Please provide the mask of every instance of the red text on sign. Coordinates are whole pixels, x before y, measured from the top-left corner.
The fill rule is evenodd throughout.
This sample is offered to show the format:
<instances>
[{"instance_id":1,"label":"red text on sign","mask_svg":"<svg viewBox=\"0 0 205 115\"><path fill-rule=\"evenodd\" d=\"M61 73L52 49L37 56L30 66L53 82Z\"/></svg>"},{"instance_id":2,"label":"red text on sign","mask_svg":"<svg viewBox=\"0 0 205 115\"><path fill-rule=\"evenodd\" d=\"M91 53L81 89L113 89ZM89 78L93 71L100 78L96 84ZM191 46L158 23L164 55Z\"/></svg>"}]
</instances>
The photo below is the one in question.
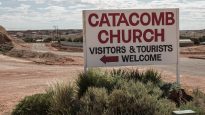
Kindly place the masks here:
<instances>
[{"instance_id":1,"label":"red text on sign","mask_svg":"<svg viewBox=\"0 0 205 115\"><path fill-rule=\"evenodd\" d=\"M175 23L174 14L173 12L159 12L161 13L151 12L152 13L145 12L141 13L133 12L128 14L122 13L100 13L102 14L93 13L89 14L88 18L88 22L90 26L95 27L103 27L103 26L107 27L124 26L134 26L141 25L146 26L151 25L155 26L158 25L172 25Z\"/></svg>"},{"instance_id":2,"label":"red text on sign","mask_svg":"<svg viewBox=\"0 0 205 115\"><path fill-rule=\"evenodd\" d=\"M159 29L161 30L155 29L147 29L143 31L142 31L138 29L132 29L134 30L129 29L131 30L115 30L117 31L112 30L106 31L108 30L101 30L98 34L98 40L101 44L112 43L116 42L119 43L133 43L150 42L164 42L164 37L165 33L164 29Z\"/></svg>"}]
</instances>

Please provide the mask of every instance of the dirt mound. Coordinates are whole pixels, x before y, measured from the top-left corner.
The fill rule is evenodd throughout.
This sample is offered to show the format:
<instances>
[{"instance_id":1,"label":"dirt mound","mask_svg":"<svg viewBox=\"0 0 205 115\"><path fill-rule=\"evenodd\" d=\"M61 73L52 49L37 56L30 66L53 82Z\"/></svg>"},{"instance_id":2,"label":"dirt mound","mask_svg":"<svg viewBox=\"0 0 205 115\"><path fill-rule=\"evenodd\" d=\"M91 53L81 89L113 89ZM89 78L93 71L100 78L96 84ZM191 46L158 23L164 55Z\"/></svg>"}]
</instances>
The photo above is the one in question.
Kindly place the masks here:
<instances>
[{"instance_id":1,"label":"dirt mound","mask_svg":"<svg viewBox=\"0 0 205 115\"><path fill-rule=\"evenodd\" d=\"M5 28L0 25L0 44L5 44L3 43L11 42L11 40L6 30L5 29Z\"/></svg>"},{"instance_id":2,"label":"dirt mound","mask_svg":"<svg viewBox=\"0 0 205 115\"><path fill-rule=\"evenodd\" d=\"M12 41L5 28L0 25L0 52L4 52L3 53L8 51L12 49L13 47Z\"/></svg>"},{"instance_id":3,"label":"dirt mound","mask_svg":"<svg viewBox=\"0 0 205 115\"><path fill-rule=\"evenodd\" d=\"M84 60L79 57L75 57L69 56L71 57L58 55L48 52L45 53L41 52L36 52L28 50L23 50L13 49L5 54L7 54L7 55L12 57L23 58L34 62L39 64L54 65L82 65Z\"/></svg>"},{"instance_id":4,"label":"dirt mound","mask_svg":"<svg viewBox=\"0 0 205 115\"><path fill-rule=\"evenodd\" d=\"M201 45L197 46L185 47L180 48L180 53L182 56L196 59L205 59L205 45Z\"/></svg>"},{"instance_id":5,"label":"dirt mound","mask_svg":"<svg viewBox=\"0 0 205 115\"><path fill-rule=\"evenodd\" d=\"M56 58L60 57L52 53L45 53L37 52L33 52L29 50L22 50L14 49L10 51L6 54L12 57L23 58L45 58L43 59L50 58Z\"/></svg>"},{"instance_id":6,"label":"dirt mound","mask_svg":"<svg viewBox=\"0 0 205 115\"><path fill-rule=\"evenodd\" d=\"M55 48L59 51L73 52L83 52L83 48L81 47L65 46L61 45L58 43L53 43L49 46L49 45L46 46L51 47L50 46Z\"/></svg>"},{"instance_id":7,"label":"dirt mound","mask_svg":"<svg viewBox=\"0 0 205 115\"><path fill-rule=\"evenodd\" d=\"M205 54L205 45L200 45L198 46L184 47L180 48L181 50L181 54Z\"/></svg>"}]
</instances>

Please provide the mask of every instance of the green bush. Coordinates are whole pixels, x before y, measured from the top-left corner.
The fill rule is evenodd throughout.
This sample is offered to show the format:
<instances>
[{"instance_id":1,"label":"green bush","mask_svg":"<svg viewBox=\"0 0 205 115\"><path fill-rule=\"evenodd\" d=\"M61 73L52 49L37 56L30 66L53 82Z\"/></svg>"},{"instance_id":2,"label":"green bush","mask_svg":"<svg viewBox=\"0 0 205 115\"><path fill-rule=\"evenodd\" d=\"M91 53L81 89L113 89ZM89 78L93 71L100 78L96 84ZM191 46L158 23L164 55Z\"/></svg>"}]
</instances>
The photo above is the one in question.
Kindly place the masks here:
<instances>
[{"instance_id":1,"label":"green bush","mask_svg":"<svg viewBox=\"0 0 205 115\"><path fill-rule=\"evenodd\" d=\"M105 88L89 88L83 97L81 97L81 109L80 114L84 113L85 114L91 114L108 115L126 114L145 115L151 115L149 114L157 115L162 114L166 115L170 114L174 109L175 111L175 104L166 99L158 99L159 95L161 95L160 89L155 87L156 88L151 88L152 84L150 83L146 85L140 82L134 82L132 81L126 82L126 80L121 80L118 85L119 85L118 89L115 89L109 94ZM154 93L150 94L150 89L155 89ZM159 92L159 94L156 93Z\"/></svg>"},{"instance_id":2,"label":"green bush","mask_svg":"<svg viewBox=\"0 0 205 115\"><path fill-rule=\"evenodd\" d=\"M122 69L113 69L110 73L111 76L114 77L118 77L125 78L127 76L128 72L126 70Z\"/></svg>"},{"instance_id":3,"label":"green bush","mask_svg":"<svg viewBox=\"0 0 205 115\"><path fill-rule=\"evenodd\" d=\"M205 42L205 36L203 36L199 38L200 43L201 42Z\"/></svg>"},{"instance_id":4,"label":"green bush","mask_svg":"<svg viewBox=\"0 0 205 115\"><path fill-rule=\"evenodd\" d=\"M135 98L131 95L125 91L124 90L116 89L109 95L109 107L107 111L105 112L109 115L125 114L131 114L136 112L134 107L132 106L134 106L133 102L135 101Z\"/></svg>"},{"instance_id":5,"label":"green bush","mask_svg":"<svg viewBox=\"0 0 205 115\"><path fill-rule=\"evenodd\" d=\"M68 38L67 40L68 42L72 42L72 38Z\"/></svg>"},{"instance_id":6,"label":"green bush","mask_svg":"<svg viewBox=\"0 0 205 115\"><path fill-rule=\"evenodd\" d=\"M66 41L66 38L60 37L62 38L59 38L60 41Z\"/></svg>"},{"instance_id":7,"label":"green bush","mask_svg":"<svg viewBox=\"0 0 205 115\"><path fill-rule=\"evenodd\" d=\"M112 93L109 96L109 107L106 114L113 115L121 114L124 115L128 115L132 114L137 115L166 115L171 114L172 111L175 110L175 104L166 99L158 99L159 96L151 95L149 94L149 90L146 88L147 86L139 82L131 82L133 81L122 84L122 85L121 89L114 89Z\"/></svg>"},{"instance_id":8,"label":"green bush","mask_svg":"<svg viewBox=\"0 0 205 115\"><path fill-rule=\"evenodd\" d=\"M26 38L22 39L26 42L30 43L35 42L35 39L33 38L27 37L29 38Z\"/></svg>"},{"instance_id":9,"label":"green bush","mask_svg":"<svg viewBox=\"0 0 205 115\"><path fill-rule=\"evenodd\" d=\"M185 104L183 104L179 107L181 111L182 110L191 110L195 111L197 115L205 115L205 111L203 107L201 107L195 106L197 105L193 102L189 102Z\"/></svg>"},{"instance_id":10,"label":"green bush","mask_svg":"<svg viewBox=\"0 0 205 115\"><path fill-rule=\"evenodd\" d=\"M190 37L184 36L180 36L180 39L195 39Z\"/></svg>"},{"instance_id":11,"label":"green bush","mask_svg":"<svg viewBox=\"0 0 205 115\"><path fill-rule=\"evenodd\" d=\"M160 75L157 71L150 69L146 71L145 71L143 75L142 73L143 78L142 82L143 80L143 83L153 82L151 83L158 85L162 82L161 79L161 73Z\"/></svg>"},{"instance_id":12,"label":"green bush","mask_svg":"<svg viewBox=\"0 0 205 115\"><path fill-rule=\"evenodd\" d=\"M177 94L178 89L180 90L182 89L175 84L162 82L160 74L153 70L149 70L142 72L137 71L139 70L123 70L121 69L108 72L101 71L97 69L92 69L84 73L79 74L79 78L76 80L76 84L73 86L63 83L58 83L49 89L46 94L39 94L27 97L26 97L17 105L12 114L15 115L86 115L84 114L93 115L97 114L102 115L169 115L173 111L179 109L191 109L195 111L200 115L205 113L204 111L205 103L205 95L198 90L193 91L193 101L187 101L176 108L176 103L172 102L169 98L171 91L175 91L174 94Z\"/></svg>"},{"instance_id":13,"label":"green bush","mask_svg":"<svg viewBox=\"0 0 205 115\"><path fill-rule=\"evenodd\" d=\"M49 37L45 39L44 38L44 42L51 42L53 40L51 39L53 38Z\"/></svg>"},{"instance_id":14,"label":"green bush","mask_svg":"<svg viewBox=\"0 0 205 115\"><path fill-rule=\"evenodd\" d=\"M161 89L151 82L149 82L145 85L148 92L148 94L149 94L153 96L155 96L161 98L163 93Z\"/></svg>"},{"instance_id":15,"label":"green bush","mask_svg":"<svg viewBox=\"0 0 205 115\"><path fill-rule=\"evenodd\" d=\"M77 79L76 84L78 88L78 96L79 98L84 95L85 92L87 91L88 87L100 87L98 88L104 87L110 92L114 87L117 82L117 79L113 77L112 77L105 73L99 70L95 69L90 69L87 73L83 73L79 74L79 78Z\"/></svg>"},{"instance_id":16,"label":"green bush","mask_svg":"<svg viewBox=\"0 0 205 115\"><path fill-rule=\"evenodd\" d=\"M108 106L108 94L106 89L104 88L96 88L90 87L85 94L80 100L81 100L81 108L79 113L77 114L88 115L100 115L104 114L104 113L106 110Z\"/></svg>"},{"instance_id":17,"label":"green bush","mask_svg":"<svg viewBox=\"0 0 205 115\"><path fill-rule=\"evenodd\" d=\"M12 113L12 115L47 115L49 110L50 102L50 93L45 93L47 94L36 94L31 96L27 96L22 100L21 100L19 104L18 103Z\"/></svg>"},{"instance_id":18,"label":"green bush","mask_svg":"<svg viewBox=\"0 0 205 115\"><path fill-rule=\"evenodd\" d=\"M83 73L79 74L79 76L77 80L76 79L76 84L78 88L78 96L80 97L87 91L88 87L93 86L94 86L94 85L97 80L97 76L98 78L99 74L97 74L97 72L93 70L89 70L87 73Z\"/></svg>"},{"instance_id":19,"label":"green bush","mask_svg":"<svg viewBox=\"0 0 205 115\"><path fill-rule=\"evenodd\" d=\"M68 85L64 83L58 83L49 89L50 91L48 92L52 92L51 101L50 111L49 114L52 115L64 115L75 114L77 113L75 112L79 110L79 105L78 107L79 103L78 105L79 101L75 98L78 96L76 96L77 94L74 87L70 85Z\"/></svg>"},{"instance_id":20,"label":"green bush","mask_svg":"<svg viewBox=\"0 0 205 115\"><path fill-rule=\"evenodd\" d=\"M138 69L134 70L132 70L128 72L128 70L126 75L125 78L126 76L126 79L135 81L139 81L142 82L143 80L143 73L140 73Z\"/></svg>"},{"instance_id":21,"label":"green bush","mask_svg":"<svg viewBox=\"0 0 205 115\"><path fill-rule=\"evenodd\" d=\"M76 38L72 41L75 42L83 42L83 37L81 36Z\"/></svg>"},{"instance_id":22,"label":"green bush","mask_svg":"<svg viewBox=\"0 0 205 115\"><path fill-rule=\"evenodd\" d=\"M120 77L126 79L129 81L130 80L138 81L142 82L146 84L146 83L151 82L154 84L159 85L162 83L161 76L161 74L160 74L156 71L152 69L149 69L144 72L139 72L139 70L138 69L126 70L128 71L120 69L116 70L114 68L114 70L110 72L110 75L114 77L117 77L115 76Z\"/></svg>"},{"instance_id":23,"label":"green bush","mask_svg":"<svg viewBox=\"0 0 205 115\"><path fill-rule=\"evenodd\" d=\"M174 83L161 83L163 84L159 85L159 87L162 91L163 92L162 97L168 97L169 96L171 91L174 90L180 89L180 86L178 84Z\"/></svg>"},{"instance_id":24,"label":"green bush","mask_svg":"<svg viewBox=\"0 0 205 115\"><path fill-rule=\"evenodd\" d=\"M3 43L5 44L0 44L0 53L3 52L1 53L5 53L11 50L12 48L13 50L13 45L10 43Z\"/></svg>"},{"instance_id":25,"label":"green bush","mask_svg":"<svg viewBox=\"0 0 205 115\"><path fill-rule=\"evenodd\" d=\"M203 103L205 108L205 94L200 91L199 89L195 89L193 92L193 96L195 100L195 101L200 100L199 103L200 101L202 105Z\"/></svg>"},{"instance_id":26,"label":"green bush","mask_svg":"<svg viewBox=\"0 0 205 115\"><path fill-rule=\"evenodd\" d=\"M186 110L189 109L194 110L197 114L198 115L205 115L205 94L204 94L198 89L197 89L193 91L193 101L192 101L188 103L186 103L180 106L181 111L182 110Z\"/></svg>"}]
</instances>

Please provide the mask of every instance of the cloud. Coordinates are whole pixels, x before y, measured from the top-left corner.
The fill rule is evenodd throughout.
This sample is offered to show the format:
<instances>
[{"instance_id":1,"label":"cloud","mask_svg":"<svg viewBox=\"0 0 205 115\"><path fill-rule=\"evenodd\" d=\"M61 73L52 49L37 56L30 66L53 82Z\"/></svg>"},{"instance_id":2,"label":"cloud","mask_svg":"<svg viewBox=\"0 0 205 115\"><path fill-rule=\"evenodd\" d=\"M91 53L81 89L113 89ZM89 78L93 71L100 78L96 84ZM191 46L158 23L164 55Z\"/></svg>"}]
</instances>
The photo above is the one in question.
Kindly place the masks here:
<instances>
[{"instance_id":1,"label":"cloud","mask_svg":"<svg viewBox=\"0 0 205 115\"><path fill-rule=\"evenodd\" d=\"M26 2L30 0L28 0L16 0L20 2Z\"/></svg>"},{"instance_id":2,"label":"cloud","mask_svg":"<svg viewBox=\"0 0 205 115\"><path fill-rule=\"evenodd\" d=\"M51 1L58 2L63 2L67 0L53 0Z\"/></svg>"},{"instance_id":3,"label":"cloud","mask_svg":"<svg viewBox=\"0 0 205 115\"><path fill-rule=\"evenodd\" d=\"M135 0L119 0L121 1L117 0L81 0L82 3L90 4L94 5L95 8L100 9L107 9L111 8L114 9L121 8L125 8L127 6L133 6L139 2Z\"/></svg>"},{"instance_id":4,"label":"cloud","mask_svg":"<svg viewBox=\"0 0 205 115\"><path fill-rule=\"evenodd\" d=\"M18 0L16 1L23 2L33 2L37 4L42 4L54 2L64 2L68 0Z\"/></svg>"},{"instance_id":5,"label":"cloud","mask_svg":"<svg viewBox=\"0 0 205 115\"><path fill-rule=\"evenodd\" d=\"M102 1L100 0L82 0L81 2L85 3L96 4L100 3Z\"/></svg>"},{"instance_id":6,"label":"cloud","mask_svg":"<svg viewBox=\"0 0 205 115\"><path fill-rule=\"evenodd\" d=\"M49 0L18 0L16 1L23 2L33 2L37 4L43 4L47 2Z\"/></svg>"},{"instance_id":7,"label":"cloud","mask_svg":"<svg viewBox=\"0 0 205 115\"><path fill-rule=\"evenodd\" d=\"M65 18L69 11L64 7L56 6L49 6L40 10L44 11L45 12L40 14L44 17L45 20L49 21L56 20L60 20Z\"/></svg>"},{"instance_id":8,"label":"cloud","mask_svg":"<svg viewBox=\"0 0 205 115\"><path fill-rule=\"evenodd\" d=\"M32 0L37 4L44 4L46 1L47 0Z\"/></svg>"},{"instance_id":9,"label":"cloud","mask_svg":"<svg viewBox=\"0 0 205 115\"><path fill-rule=\"evenodd\" d=\"M43 28L52 27L52 25L60 25L64 28L82 28L82 10L95 9L129 9L162 8L180 8L180 23L181 29L187 29L188 27L191 29L201 29L205 27L205 1L201 0L154 0L150 1L146 0L17 0L20 5L11 8L7 6L0 7L1 14L0 15L0 22L10 26L11 28L19 25L14 23L17 22L26 27L30 26L30 28L39 28L39 27Z\"/></svg>"},{"instance_id":10,"label":"cloud","mask_svg":"<svg viewBox=\"0 0 205 115\"><path fill-rule=\"evenodd\" d=\"M0 6L2 4L0 1Z\"/></svg>"}]
</instances>

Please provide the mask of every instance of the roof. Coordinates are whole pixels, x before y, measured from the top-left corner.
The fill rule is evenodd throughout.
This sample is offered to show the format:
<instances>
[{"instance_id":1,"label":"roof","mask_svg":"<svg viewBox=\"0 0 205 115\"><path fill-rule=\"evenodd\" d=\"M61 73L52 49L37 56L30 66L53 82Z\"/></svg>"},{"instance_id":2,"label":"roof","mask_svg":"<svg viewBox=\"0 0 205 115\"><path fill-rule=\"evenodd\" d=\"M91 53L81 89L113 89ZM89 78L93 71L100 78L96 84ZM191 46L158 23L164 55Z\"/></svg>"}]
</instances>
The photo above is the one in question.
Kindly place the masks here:
<instances>
[{"instance_id":1,"label":"roof","mask_svg":"<svg viewBox=\"0 0 205 115\"><path fill-rule=\"evenodd\" d=\"M180 39L179 42L182 43L192 43L194 42L189 39Z\"/></svg>"}]
</instances>

